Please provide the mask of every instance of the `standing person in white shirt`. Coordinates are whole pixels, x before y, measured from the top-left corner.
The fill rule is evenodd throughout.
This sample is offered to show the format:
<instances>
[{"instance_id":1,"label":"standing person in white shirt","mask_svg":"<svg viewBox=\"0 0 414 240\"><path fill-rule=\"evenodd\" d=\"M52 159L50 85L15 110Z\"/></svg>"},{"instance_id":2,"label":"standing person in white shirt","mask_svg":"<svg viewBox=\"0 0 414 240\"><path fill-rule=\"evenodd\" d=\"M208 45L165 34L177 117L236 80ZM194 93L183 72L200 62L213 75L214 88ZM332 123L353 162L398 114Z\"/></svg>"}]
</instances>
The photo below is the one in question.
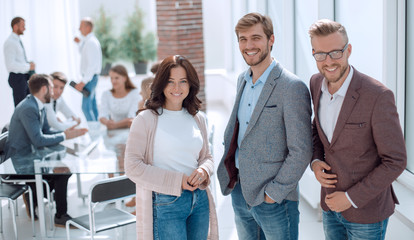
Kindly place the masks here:
<instances>
[{"instance_id":1,"label":"standing person in white shirt","mask_svg":"<svg viewBox=\"0 0 414 240\"><path fill-rule=\"evenodd\" d=\"M61 72L55 72L51 74L53 81L53 90L54 94L50 103L45 104L46 113L48 122L51 127L56 130L63 131L67 129L80 124L80 118L76 116L66 103L63 98L61 98L64 88L67 82L66 76ZM62 120L57 117L58 112L62 113L66 119Z\"/></svg>"},{"instance_id":2,"label":"standing person in white shirt","mask_svg":"<svg viewBox=\"0 0 414 240\"><path fill-rule=\"evenodd\" d=\"M81 55L81 70L82 80L74 87L79 91L85 89L89 92L89 96L83 96L82 105L82 109L87 121L98 121L98 112L95 95L95 89L97 84L98 78L98 74L100 73L102 66L102 52L100 44L93 32L93 23L91 18L87 17L81 20L79 29L81 33L84 38L82 40L76 37L75 37L74 41L79 44L79 48Z\"/></svg>"},{"instance_id":3,"label":"standing person in white shirt","mask_svg":"<svg viewBox=\"0 0 414 240\"><path fill-rule=\"evenodd\" d=\"M126 128L130 126L133 119L136 115L138 108L138 103L140 99L140 94L130 79L127 71L125 67L121 65L116 65L110 69L109 73L113 89L105 91L102 95L100 110L99 121L109 129Z\"/></svg>"},{"instance_id":4,"label":"standing person in white shirt","mask_svg":"<svg viewBox=\"0 0 414 240\"><path fill-rule=\"evenodd\" d=\"M5 61L6 67L9 73L9 78L8 80L9 84L13 90L13 96L15 107L30 93L27 82L32 74L34 73L35 67L35 63L27 60L27 58L24 47L19 36L24 34L25 28L25 20L20 17L14 17L11 22L12 32L4 44L4 51Z\"/></svg>"}]
</instances>

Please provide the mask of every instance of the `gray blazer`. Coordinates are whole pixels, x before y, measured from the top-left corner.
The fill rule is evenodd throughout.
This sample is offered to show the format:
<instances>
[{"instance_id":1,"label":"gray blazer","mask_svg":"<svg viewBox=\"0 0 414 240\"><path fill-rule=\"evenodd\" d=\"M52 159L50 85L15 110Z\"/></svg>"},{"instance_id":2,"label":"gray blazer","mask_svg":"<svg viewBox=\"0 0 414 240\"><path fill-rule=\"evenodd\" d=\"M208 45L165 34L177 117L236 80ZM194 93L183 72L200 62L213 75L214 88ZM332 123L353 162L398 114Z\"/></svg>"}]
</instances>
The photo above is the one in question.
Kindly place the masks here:
<instances>
[{"instance_id":1,"label":"gray blazer","mask_svg":"<svg viewBox=\"0 0 414 240\"><path fill-rule=\"evenodd\" d=\"M18 152L22 154L29 153L32 151L32 145L36 148L54 145L64 140L63 135L58 132L50 130L50 127L46 119L46 113L40 116L39 112L39 108L34 96L28 95L22 102L17 105L10 121L8 140L6 144L7 146L7 157L11 157Z\"/></svg>"},{"instance_id":2,"label":"gray blazer","mask_svg":"<svg viewBox=\"0 0 414 240\"><path fill-rule=\"evenodd\" d=\"M312 153L311 112L309 91L305 84L296 76L285 69L278 62L267 79L251 117L246 132L239 149L239 171L234 167L234 151L237 146L237 137L238 129L237 114L241 96L245 86L244 73L240 75L238 80L236 101L224 134L224 154L218 168L217 174L222 192L225 196L230 194L234 187L235 181L240 181L243 195L247 203L253 207L263 203L265 191L276 203L281 203L284 199L298 201L298 182L303 174L311 159Z\"/></svg>"}]
</instances>

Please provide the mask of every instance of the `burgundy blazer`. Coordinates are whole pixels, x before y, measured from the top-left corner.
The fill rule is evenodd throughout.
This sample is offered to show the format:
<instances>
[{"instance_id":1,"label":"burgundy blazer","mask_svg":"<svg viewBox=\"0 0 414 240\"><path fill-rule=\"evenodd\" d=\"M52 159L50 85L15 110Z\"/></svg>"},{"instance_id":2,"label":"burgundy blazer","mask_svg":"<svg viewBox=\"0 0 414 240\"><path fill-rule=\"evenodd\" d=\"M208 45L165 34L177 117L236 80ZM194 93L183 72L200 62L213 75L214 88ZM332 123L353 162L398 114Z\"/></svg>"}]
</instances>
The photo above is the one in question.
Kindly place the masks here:
<instances>
[{"instance_id":1,"label":"burgundy blazer","mask_svg":"<svg viewBox=\"0 0 414 240\"><path fill-rule=\"evenodd\" d=\"M354 203L358 208L352 207L342 213L344 218L351 222L360 223L376 223L389 217L394 211L395 205L398 201L392 187L392 183L402 172L406 166L406 148L392 91L376 80L359 72L355 69L341 109L334 131L331 143L329 143L320 125L318 113L323 76L319 74L313 75L310 80L310 88L312 96L314 111L314 117L312 126L314 151L312 159L319 159L328 163L331 167L330 173L338 174L336 188L329 189L321 187L321 206L324 211L329 211L324 199L326 195L335 191L346 191Z\"/></svg>"}]
</instances>

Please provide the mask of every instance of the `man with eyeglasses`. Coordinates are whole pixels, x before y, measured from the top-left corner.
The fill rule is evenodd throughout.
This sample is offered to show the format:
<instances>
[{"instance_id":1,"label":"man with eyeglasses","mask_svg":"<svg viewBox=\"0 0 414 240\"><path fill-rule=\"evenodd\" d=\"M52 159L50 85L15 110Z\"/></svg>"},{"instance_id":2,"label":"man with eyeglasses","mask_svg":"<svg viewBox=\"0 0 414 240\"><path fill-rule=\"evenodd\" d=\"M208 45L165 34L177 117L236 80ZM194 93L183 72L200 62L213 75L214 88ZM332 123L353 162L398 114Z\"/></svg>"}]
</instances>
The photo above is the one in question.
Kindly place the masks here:
<instances>
[{"instance_id":1,"label":"man with eyeglasses","mask_svg":"<svg viewBox=\"0 0 414 240\"><path fill-rule=\"evenodd\" d=\"M393 214L395 206L398 202L392 187L392 183L402 172L406 166L406 152L404 140L392 91L376 80L359 72L347 62L352 50L352 45L348 43L348 38L345 28L339 23L330 20L322 19L312 24L309 31L313 53L319 72L311 77L310 86L314 107L313 134L314 149L311 167L322 187L321 192L321 206L323 210L323 221L325 236L327 240L355 239L374 240L384 239L389 216Z\"/></svg>"}]
</instances>

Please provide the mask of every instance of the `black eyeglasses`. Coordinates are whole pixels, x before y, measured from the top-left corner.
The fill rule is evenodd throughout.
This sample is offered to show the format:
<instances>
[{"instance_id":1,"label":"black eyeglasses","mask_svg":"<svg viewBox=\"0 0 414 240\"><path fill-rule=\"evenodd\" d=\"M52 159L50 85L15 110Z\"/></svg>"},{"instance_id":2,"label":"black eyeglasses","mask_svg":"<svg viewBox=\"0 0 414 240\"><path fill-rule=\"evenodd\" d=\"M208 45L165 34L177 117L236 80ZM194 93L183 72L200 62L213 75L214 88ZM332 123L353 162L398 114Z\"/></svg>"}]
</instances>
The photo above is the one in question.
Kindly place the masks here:
<instances>
[{"instance_id":1,"label":"black eyeglasses","mask_svg":"<svg viewBox=\"0 0 414 240\"><path fill-rule=\"evenodd\" d=\"M329 55L331 59L338 59L342 58L343 54L343 53L346 49L348 47L348 43L347 43L342 50L336 50L326 53L322 52L318 53L314 53L313 56L314 57L316 61L322 61L326 60L327 56L328 55Z\"/></svg>"}]
</instances>

